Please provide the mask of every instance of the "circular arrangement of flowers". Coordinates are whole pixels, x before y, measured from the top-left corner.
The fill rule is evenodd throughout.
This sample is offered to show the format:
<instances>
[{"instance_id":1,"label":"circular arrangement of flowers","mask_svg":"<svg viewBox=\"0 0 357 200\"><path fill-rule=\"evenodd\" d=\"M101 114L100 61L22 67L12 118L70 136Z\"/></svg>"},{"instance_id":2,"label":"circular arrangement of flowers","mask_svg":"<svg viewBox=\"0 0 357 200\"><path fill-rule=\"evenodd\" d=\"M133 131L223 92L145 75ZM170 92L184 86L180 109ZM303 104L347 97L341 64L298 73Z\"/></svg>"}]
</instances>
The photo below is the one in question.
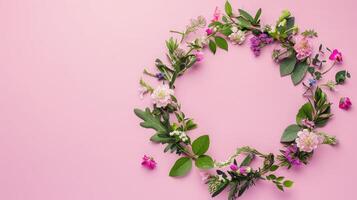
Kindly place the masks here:
<instances>
[{"instance_id":1,"label":"circular arrangement of flowers","mask_svg":"<svg viewBox=\"0 0 357 200\"><path fill-rule=\"evenodd\" d=\"M167 55L167 63L156 58L155 65L158 72L152 73L145 69L144 75L155 78L161 83L153 87L142 79L140 81L140 95L142 99L148 93L152 100L152 108L140 109L134 109L135 114L142 120L141 126L156 131L149 140L165 145L164 152L176 153L179 157L170 170L169 176L173 177L184 176L191 170L193 165L202 170L216 169L214 173L207 171L203 172L203 178L213 198L229 187L229 199L235 199L239 197L259 180L269 181L282 191L294 185L292 181L276 174L278 169L292 167L308 163L318 147L324 144L333 145L337 143L336 137L320 131L319 128L325 126L333 115L331 111L332 104L323 90L334 90L339 86L344 84L351 75L347 70L340 70L335 75L335 79L323 83L323 77L335 66L341 66L343 62L342 54L338 49L331 50L323 45L316 47L312 45L311 40L319 35L313 30L307 30L300 32L294 18L289 11L283 11L276 23L272 25L261 24L260 17L263 10L259 9L253 16L240 8L236 13L227 0L223 13L216 7L212 19L208 25L205 18L201 16L191 20L190 24L182 31L171 31L180 37L176 39L171 38L166 41ZM224 161L217 161L207 154L210 144L210 139L208 135L204 135L192 140L188 133L197 127L195 121L185 115L174 92L176 79L181 77L199 62L204 61L204 49L209 49L214 55L218 49L227 50L229 41L232 45L242 45L248 42L254 55L259 56L266 45L276 44L280 47L272 51L272 58L280 65L280 76L290 76L294 85L301 85L306 89L302 96L308 100L301 106L296 115L296 122L288 126L283 132L280 140L282 147L278 155L271 153L263 153L249 146L237 148L236 152ZM157 164L153 158L145 155L143 159L142 165L153 170ZM348 110L353 105L348 97L342 97L339 103L339 109ZM188 41L188 35L204 28L205 34ZM257 168L250 167L251 162L257 157L262 159L262 165ZM304 82L306 76L310 77Z\"/></svg>"}]
</instances>

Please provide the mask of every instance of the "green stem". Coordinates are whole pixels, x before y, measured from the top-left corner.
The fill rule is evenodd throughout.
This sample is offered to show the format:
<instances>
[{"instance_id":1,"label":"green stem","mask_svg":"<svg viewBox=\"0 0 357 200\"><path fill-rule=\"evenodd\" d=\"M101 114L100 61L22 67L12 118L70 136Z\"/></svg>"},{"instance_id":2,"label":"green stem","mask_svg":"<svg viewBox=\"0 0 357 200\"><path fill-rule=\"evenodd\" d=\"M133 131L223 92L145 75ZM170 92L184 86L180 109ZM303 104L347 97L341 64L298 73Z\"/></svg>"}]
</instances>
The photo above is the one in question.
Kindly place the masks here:
<instances>
[{"instance_id":1,"label":"green stem","mask_svg":"<svg viewBox=\"0 0 357 200\"><path fill-rule=\"evenodd\" d=\"M336 62L335 62L329 67L331 68L329 68L324 72L320 74L323 75L327 73L335 66Z\"/></svg>"}]
</instances>

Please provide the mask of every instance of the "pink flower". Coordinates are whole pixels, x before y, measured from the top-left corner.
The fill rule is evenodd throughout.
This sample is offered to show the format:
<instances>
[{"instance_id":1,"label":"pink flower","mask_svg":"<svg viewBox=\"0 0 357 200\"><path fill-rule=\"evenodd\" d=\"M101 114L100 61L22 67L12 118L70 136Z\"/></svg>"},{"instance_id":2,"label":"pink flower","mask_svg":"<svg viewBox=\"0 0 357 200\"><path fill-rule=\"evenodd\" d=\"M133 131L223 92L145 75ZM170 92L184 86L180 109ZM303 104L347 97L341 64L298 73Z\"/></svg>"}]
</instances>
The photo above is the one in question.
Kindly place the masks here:
<instances>
[{"instance_id":1,"label":"pink flower","mask_svg":"<svg viewBox=\"0 0 357 200\"><path fill-rule=\"evenodd\" d=\"M206 31L207 35L209 35L213 34L213 29L209 28L207 28Z\"/></svg>"},{"instance_id":2,"label":"pink flower","mask_svg":"<svg viewBox=\"0 0 357 200\"><path fill-rule=\"evenodd\" d=\"M349 98L347 97L343 97L342 99L341 97L339 104L339 108L343 109L344 110L348 110L352 105L352 104Z\"/></svg>"},{"instance_id":3,"label":"pink flower","mask_svg":"<svg viewBox=\"0 0 357 200\"><path fill-rule=\"evenodd\" d=\"M298 132L297 134L298 136L295 141L300 151L308 152L312 152L314 150L318 147L318 145L322 144L323 140L323 138L315 133L311 131L311 132L307 129L303 129L303 130Z\"/></svg>"},{"instance_id":4,"label":"pink flower","mask_svg":"<svg viewBox=\"0 0 357 200\"><path fill-rule=\"evenodd\" d=\"M334 49L329 58L330 60L335 61L338 63L341 63L343 61L342 58L342 53L340 52L336 49Z\"/></svg>"},{"instance_id":5,"label":"pink flower","mask_svg":"<svg viewBox=\"0 0 357 200\"><path fill-rule=\"evenodd\" d=\"M297 54L296 55L296 56L298 60L302 60L308 57L312 54L313 48L308 39L304 37L295 43L294 48Z\"/></svg>"},{"instance_id":6,"label":"pink flower","mask_svg":"<svg viewBox=\"0 0 357 200\"><path fill-rule=\"evenodd\" d=\"M196 61L199 62L203 60L204 58L204 53L202 51L198 51L194 53L195 58L196 56Z\"/></svg>"},{"instance_id":7,"label":"pink flower","mask_svg":"<svg viewBox=\"0 0 357 200\"><path fill-rule=\"evenodd\" d=\"M216 7L214 12L212 22L219 21L221 14L221 13L218 7Z\"/></svg>"},{"instance_id":8,"label":"pink flower","mask_svg":"<svg viewBox=\"0 0 357 200\"><path fill-rule=\"evenodd\" d=\"M144 155L143 160L141 164L143 166L147 168L148 169L152 170L156 167L157 163L155 162L153 158L146 155Z\"/></svg>"}]
</instances>

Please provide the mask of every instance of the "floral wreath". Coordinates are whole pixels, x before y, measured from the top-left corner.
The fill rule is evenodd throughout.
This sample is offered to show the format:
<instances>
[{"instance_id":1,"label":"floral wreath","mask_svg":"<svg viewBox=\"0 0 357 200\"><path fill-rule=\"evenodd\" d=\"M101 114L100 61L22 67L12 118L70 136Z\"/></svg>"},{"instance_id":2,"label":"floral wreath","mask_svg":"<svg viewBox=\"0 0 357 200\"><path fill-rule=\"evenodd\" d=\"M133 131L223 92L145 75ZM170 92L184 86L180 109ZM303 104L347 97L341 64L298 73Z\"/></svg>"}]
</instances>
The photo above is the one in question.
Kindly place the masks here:
<instances>
[{"instance_id":1,"label":"floral wreath","mask_svg":"<svg viewBox=\"0 0 357 200\"><path fill-rule=\"evenodd\" d=\"M342 54L336 49L332 51L328 48L320 45L316 54L313 55L312 39L319 35L313 30L307 30L299 34L298 28L295 24L295 19L289 11L283 11L275 25L261 25L260 18L262 10L258 10L254 16L241 9L235 14L228 0L225 4L225 14L221 14L220 10L216 8L212 19L208 26L204 17L200 16L196 19L192 19L184 31L170 31L181 35L179 40L171 38L165 42L168 50L167 56L169 65L164 64L160 59L156 59L155 63L158 73L151 73L145 69L144 74L157 79L162 83L154 89L141 78L140 83L140 93L142 98L146 94L150 94L153 101L153 109L148 108L144 110L134 109L135 114L144 121L139 124L145 128L151 128L157 132L149 139L153 142L166 145L164 152L177 153L180 157L169 171L169 176L173 177L184 176L191 170L193 161L197 168L204 170L217 169L214 173L205 172L203 177L213 198L229 186L229 199L235 199L239 197L258 180L265 180L275 184L277 188L283 191L293 185L293 181L275 174L276 169L285 167L289 169L295 166L308 163L317 147L323 144L334 145L338 142L335 137L316 130L325 125L332 116L331 105L322 89L334 90L338 85L342 85L351 74L345 70L338 71L335 76L335 80L320 83L323 76L329 72L335 66L342 63ZM306 90L303 95L308 100L299 110L296 116L296 123L288 126L283 132L280 141L283 145L279 155L261 153L256 149L246 146L237 149L235 153L225 161L221 162L216 161L210 156L206 154L209 148L210 140L208 135L203 135L192 141L187 133L198 126L193 119L187 117L183 112L180 104L174 95L175 81L198 62L202 62L204 55L203 51L207 46L214 55L218 48L228 51L228 39L233 44L241 45L250 34L250 47L255 56L259 56L263 47L276 42L281 48L273 50L272 56L275 61L280 64L280 76L290 76L293 84L297 85L302 82L307 73L311 76L306 83L301 83ZM190 42L186 41L188 35L200 29L205 29L205 35L196 38ZM348 110L352 104L348 97L343 97L338 104L341 109ZM146 155L142 164L151 169L155 168L156 162ZM249 166L255 157L263 158L262 166L255 169ZM239 156L243 156L240 163L235 159ZM324 59L326 53L330 54L329 59ZM176 117L175 121L169 118ZM332 65L327 67L328 62Z\"/></svg>"}]
</instances>

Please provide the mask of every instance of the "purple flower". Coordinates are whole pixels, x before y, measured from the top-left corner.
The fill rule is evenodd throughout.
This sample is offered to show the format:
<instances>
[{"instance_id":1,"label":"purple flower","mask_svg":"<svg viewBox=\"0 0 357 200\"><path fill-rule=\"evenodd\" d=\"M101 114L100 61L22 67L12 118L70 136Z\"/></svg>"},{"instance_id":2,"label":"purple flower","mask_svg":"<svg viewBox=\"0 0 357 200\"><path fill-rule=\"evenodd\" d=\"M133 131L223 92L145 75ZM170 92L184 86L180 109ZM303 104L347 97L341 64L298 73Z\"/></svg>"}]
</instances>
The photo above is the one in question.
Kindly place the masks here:
<instances>
[{"instance_id":1,"label":"purple flower","mask_svg":"<svg viewBox=\"0 0 357 200\"><path fill-rule=\"evenodd\" d=\"M296 166L300 165L301 163L301 161L294 155L298 152L298 148L296 144L293 144L287 147L286 148L286 149L283 154L286 159L291 165Z\"/></svg>"},{"instance_id":2,"label":"purple flower","mask_svg":"<svg viewBox=\"0 0 357 200\"><path fill-rule=\"evenodd\" d=\"M250 40L251 45L250 47L253 52L255 56L259 56L261 51L261 48L267 45L272 43L274 40L273 38L269 37L269 35L265 33L261 33L260 35L252 37Z\"/></svg>"},{"instance_id":3,"label":"purple flower","mask_svg":"<svg viewBox=\"0 0 357 200\"><path fill-rule=\"evenodd\" d=\"M342 99L341 97L339 104L339 108L344 109L342 110L346 110L350 109L351 105L352 106L351 100L347 97L343 97Z\"/></svg>"},{"instance_id":4,"label":"purple flower","mask_svg":"<svg viewBox=\"0 0 357 200\"><path fill-rule=\"evenodd\" d=\"M156 73L155 76L159 81L164 80L164 74L160 72L158 73Z\"/></svg>"},{"instance_id":5,"label":"purple flower","mask_svg":"<svg viewBox=\"0 0 357 200\"><path fill-rule=\"evenodd\" d=\"M153 158L146 155L144 155L143 160L141 164L143 166L147 168L148 169L152 170L156 167L157 163L155 162Z\"/></svg>"},{"instance_id":6,"label":"purple flower","mask_svg":"<svg viewBox=\"0 0 357 200\"><path fill-rule=\"evenodd\" d=\"M307 81L309 82L309 86L311 87L315 85L316 85L317 81L316 79L311 78Z\"/></svg>"},{"instance_id":7,"label":"purple flower","mask_svg":"<svg viewBox=\"0 0 357 200\"><path fill-rule=\"evenodd\" d=\"M335 61L338 63L341 63L343 61L342 57L342 53L340 52L336 49L334 49L329 58L330 60Z\"/></svg>"}]
</instances>

